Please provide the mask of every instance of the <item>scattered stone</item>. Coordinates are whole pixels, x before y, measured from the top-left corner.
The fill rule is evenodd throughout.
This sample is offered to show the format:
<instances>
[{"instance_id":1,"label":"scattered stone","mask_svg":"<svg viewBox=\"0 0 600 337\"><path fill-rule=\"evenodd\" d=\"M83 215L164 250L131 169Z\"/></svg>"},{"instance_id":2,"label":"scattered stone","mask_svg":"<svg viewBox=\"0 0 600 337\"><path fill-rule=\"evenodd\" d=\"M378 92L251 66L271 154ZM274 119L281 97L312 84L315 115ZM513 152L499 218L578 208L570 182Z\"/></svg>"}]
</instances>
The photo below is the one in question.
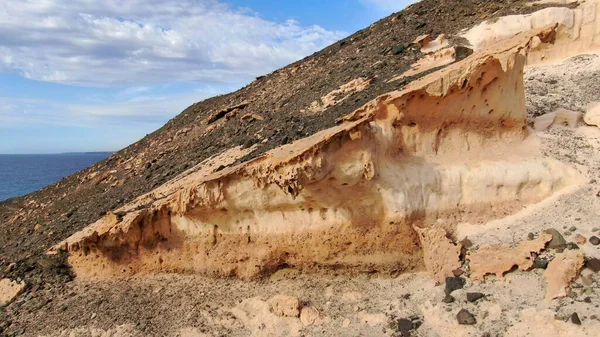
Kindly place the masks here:
<instances>
[{"instance_id":1,"label":"scattered stone","mask_svg":"<svg viewBox=\"0 0 600 337\"><path fill-rule=\"evenodd\" d=\"M423 258L426 269L431 274L438 284L442 284L446 278L454 274L454 270L458 269L461 265L460 256L460 245L456 245L446 237L446 231L440 227L420 228L415 225L413 228L417 233L423 249Z\"/></svg>"},{"instance_id":2,"label":"scattered stone","mask_svg":"<svg viewBox=\"0 0 600 337\"><path fill-rule=\"evenodd\" d=\"M313 325L317 322L319 318L319 314L318 310L313 307L303 307L300 313L300 319L303 324L303 325L308 326Z\"/></svg>"},{"instance_id":3,"label":"scattered stone","mask_svg":"<svg viewBox=\"0 0 600 337\"><path fill-rule=\"evenodd\" d=\"M586 303L590 303L592 302L591 297L587 296L589 297L586 297L582 300Z\"/></svg>"},{"instance_id":4,"label":"scattered stone","mask_svg":"<svg viewBox=\"0 0 600 337\"><path fill-rule=\"evenodd\" d=\"M596 232L600 231L600 228L596 227L592 229L592 232Z\"/></svg>"},{"instance_id":5,"label":"scattered stone","mask_svg":"<svg viewBox=\"0 0 600 337\"><path fill-rule=\"evenodd\" d=\"M466 295L468 303L469 302L474 302L484 297L485 296L483 293L477 292L468 292Z\"/></svg>"},{"instance_id":6,"label":"scattered stone","mask_svg":"<svg viewBox=\"0 0 600 337\"><path fill-rule=\"evenodd\" d=\"M392 48L391 53L393 55L397 55L403 53L406 49L406 45L402 44L403 45L399 45Z\"/></svg>"},{"instance_id":7,"label":"scattered stone","mask_svg":"<svg viewBox=\"0 0 600 337\"><path fill-rule=\"evenodd\" d=\"M572 233L571 232L567 230L567 231L564 232L564 236L570 236Z\"/></svg>"},{"instance_id":8,"label":"scattered stone","mask_svg":"<svg viewBox=\"0 0 600 337\"><path fill-rule=\"evenodd\" d=\"M473 244L467 237L465 238L459 242L462 246L462 247L469 248L473 246Z\"/></svg>"},{"instance_id":9,"label":"scattered stone","mask_svg":"<svg viewBox=\"0 0 600 337\"><path fill-rule=\"evenodd\" d=\"M456 317L459 324L464 325L473 325L477 322L475 318L469 311L465 309L461 309L458 313Z\"/></svg>"},{"instance_id":10,"label":"scattered stone","mask_svg":"<svg viewBox=\"0 0 600 337\"><path fill-rule=\"evenodd\" d=\"M558 297L564 297L567 293L567 288L577 276L584 263L584 255L581 251L575 250L570 250L556 255L554 259L550 263L544 273L547 285L545 298L547 302Z\"/></svg>"},{"instance_id":11,"label":"scattered stone","mask_svg":"<svg viewBox=\"0 0 600 337\"><path fill-rule=\"evenodd\" d=\"M25 282L20 282L11 280L11 279L7 278L0 280L0 306L4 306L10 302L19 295L25 290L26 286Z\"/></svg>"},{"instance_id":12,"label":"scattered stone","mask_svg":"<svg viewBox=\"0 0 600 337\"><path fill-rule=\"evenodd\" d=\"M456 277L460 276L465 272L462 269L458 268L453 270L452 271L453 275Z\"/></svg>"},{"instance_id":13,"label":"scattered stone","mask_svg":"<svg viewBox=\"0 0 600 337\"><path fill-rule=\"evenodd\" d=\"M566 246L566 241L562 235L556 230L552 228L550 228L545 230L545 233L552 235L552 240L548 243L547 247L551 249L556 249L565 248Z\"/></svg>"},{"instance_id":14,"label":"scattered stone","mask_svg":"<svg viewBox=\"0 0 600 337\"><path fill-rule=\"evenodd\" d=\"M558 314L555 314L554 317L555 320L561 321L565 321L568 319L563 316Z\"/></svg>"},{"instance_id":15,"label":"scattered stone","mask_svg":"<svg viewBox=\"0 0 600 337\"><path fill-rule=\"evenodd\" d=\"M587 286L591 286L593 284L593 280L589 277L585 276L582 275L581 277L581 281L583 284L583 285Z\"/></svg>"},{"instance_id":16,"label":"scattered stone","mask_svg":"<svg viewBox=\"0 0 600 337\"><path fill-rule=\"evenodd\" d=\"M279 316L293 317L297 317L301 314L299 310L300 304L298 298L291 296L280 295L276 295L267 301L270 306L272 312Z\"/></svg>"},{"instance_id":17,"label":"scattered stone","mask_svg":"<svg viewBox=\"0 0 600 337\"><path fill-rule=\"evenodd\" d=\"M586 267L596 273L600 272L600 259L595 258L592 258L588 259L585 265Z\"/></svg>"},{"instance_id":18,"label":"scattered stone","mask_svg":"<svg viewBox=\"0 0 600 337\"><path fill-rule=\"evenodd\" d=\"M598 126L600 127L600 102L593 102L589 103L588 108L584 116L583 117L584 122L589 125L593 125Z\"/></svg>"},{"instance_id":19,"label":"scattered stone","mask_svg":"<svg viewBox=\"0 0 600 337\"><path fill-rule=\"evenodd\" d=\"M5 267L4 273L9 273L13 270L16 265L16 263L10 263L7 267L6 269Z\"/></svg>"},{"instance_id":20,"label":"scattered stone","mask_svg":"<svg viewBox=\"0 0 600 337\"><path fill-rule=\"evenodd\" d=\"M574 226L571 226L569 229L569 231L574 232L578 229Z\"/></svg>"},{"instance_id":21,"label":"scattered stone","mask_svg":"<svg viewBox=\"0 0 600 337\"><path fill-rule=\"evenodd\" d=\"M576 250L580 249L578 245L576 243L571 242L567 243L567 244L566 248L570 250Z\"/></svg>"},{"instance_id":22,"label":"scattered stone","mask_svg":"<svg viewBox=\"0 0 600 337\"><path fill-rule=\"evenodd\" d=\"M240 119L246 121L251 120L249 121L254 120L263 121L264 119L265 118L261 115L253 113L249 113L244 115Z\"/></svg>"},{"instance_id":23,"label":"scattered stone","mask_svg":"<svg viewBox=\"0 0 600 337\"><path fill-rule=\"evenodd\" d=\"M533 265L532 253L537 254L546 247L546 244L552 240L552 235L546 233L531 241L524 240L514 247L507 244L497 245L481 245L476 252L469 251L467 257L470 262L470 275L473 280L484 280L485 275L490 274L495 274L498 279L503 280L505 273L514 270L515 265L518 269L525 270L529 270Z\"/></svg>"},{"instance_id":24,"label":"scattered stone","mask_svg":"<svg viewBox=\"0 0 600 337\"><path fill-rule=\"evenodd\" d=\"M461 289L464 287L465 283L465 279L461 277L446 277L445 290L445 294L447 295L451 294L454 290Z\"/></svg>"},{"instance_id":25,"label":"scattered stone","mask_svg":"<svg viewBox=\"0 0 600 337\"><path fill-rule=\"evenodd\" d=\"M446 295L442 301L442 302L447 303L451 303L455 301L455 298L452 296L448 294L449 295Z\"/></svg>"},{"instance_id":26,"label":"scattered stone","mask_svg":"<svg viewBox=\"0 0 600 337\"><path fill-rule=\"evenodd\" d=\"M544 269L546 269L548 264L548 262L546 259L538 257L536 257L533 264L533 268Z\"/></svg>"},{"instance_id":27,"label":"scattered stone","mask_svg":"<svg viewBox=\"0 0 600 337\"><path fill-rule=\"evenodd\" d=\"M575 238L575 242L579 244L585 244L585 243L587 240L584 236L578 233Z\"/></svg>"},{"instance_id":28,"label":"scattered stone","mask_svg":"<svg viewBox=\"0 0 600 337\"><path fill-rule=\"evenodd\" d=\"M581 321L576 312L574 312L571 316L571 321L572 323L577 325L581 325Z\"/></svg>"},{"instance_id":29,"label":"scattered stone","mask_svg":"<svg viewBox=\"0 0 600 337\"><path fill-rule=\"evenodd\" d=\"M593 236L589 238L589 242L593 245L596 246L600 244L600 239L598 237L594 236Z\"/></svg>"},{"instance_id":30,"label":"scattered stone","mask_svg":"<svg viewBox=\"0 0 600 337\"><path fill-rule=\"evenodd\" d=\"M530 232L529 232L527 236L528 241L529 240L533 240L534 238L534 234Z\"/></svg>"},{"instance_id":31,"label":"scattered stone","mask_svg":"<svg viewBox=\"0 0 600 337\"><path fill-rule=\"evenodd\" d=\"M402 318L403 319L399 319L396 321L396 325L397 331L401 332L403 336L408 334L409 331L413 329L413 323L410 319Z\"/></svg>"},{"instance_id":32,"label":"scattered stone","mask_svg":"<svg viewBox=\"0 0 600 337\"><path fill-rule=\"evenodd\" d=\"M348 319L344 319L343 324L342 322L342 327L345 328L349 327L350 323L350 320Z\"/></svg>"}]
</instances>

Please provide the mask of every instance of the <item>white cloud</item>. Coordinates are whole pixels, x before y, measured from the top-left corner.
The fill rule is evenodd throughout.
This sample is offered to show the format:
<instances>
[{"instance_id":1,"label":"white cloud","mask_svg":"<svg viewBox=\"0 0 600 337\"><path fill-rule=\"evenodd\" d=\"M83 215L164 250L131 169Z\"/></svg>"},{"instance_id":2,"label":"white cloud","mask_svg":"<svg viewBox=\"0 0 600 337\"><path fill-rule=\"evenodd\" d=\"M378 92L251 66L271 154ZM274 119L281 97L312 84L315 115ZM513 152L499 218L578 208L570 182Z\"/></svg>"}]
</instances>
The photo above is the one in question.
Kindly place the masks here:
<instances>
[{"instance_id":1,"label":"white cloud","mask_svg":"<svg viewBox=\"0 0 600 337\"><path fill-rule=\"evenodd\" d=\"M117 85L142 86L153 83L169 81L198 81L206 83L242 83L254 76L268 72L307 55L345 36L346 33L329 31L317 26L304 27L294 21L279 23L268 21L247 10L237 10L215 0L106 0L102 1L84 0L22 0L0 2L0 71L16 72L29 79L89 86L106 86Z\"/></svg>"},{"instance_id":2,"label":"white cloud","mask_svg":"<svg viewBox=\"0 0 600 337\"><path fill-rule=\"evenodd\" d=\"M0 97L0 128L7 128L26 127L34 125L61 126L88 128L108 127L112 126L123 125L134 128L138 125L157 125L161 124L193 103L218 93L209 89L205 90L201 89L174 94L161 94L157 91L145 96L142 90L136 92L137 87L118 92L117 96L125 92L142 94L131 96L120 102L99 102L75 103L55 101L51 99L40 99L5 97Z\"/></svg>"}]
</instances>

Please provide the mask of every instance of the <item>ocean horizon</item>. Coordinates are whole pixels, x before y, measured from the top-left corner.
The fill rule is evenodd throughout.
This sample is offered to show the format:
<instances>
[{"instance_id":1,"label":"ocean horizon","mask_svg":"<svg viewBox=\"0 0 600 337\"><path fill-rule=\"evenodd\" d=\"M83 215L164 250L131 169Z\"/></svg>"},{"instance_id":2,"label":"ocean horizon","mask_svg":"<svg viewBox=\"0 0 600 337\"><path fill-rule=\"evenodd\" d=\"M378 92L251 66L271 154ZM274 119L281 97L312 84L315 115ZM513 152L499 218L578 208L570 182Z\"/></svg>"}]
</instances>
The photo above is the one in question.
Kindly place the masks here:
<instances>
[{"instance_id":1,"label":"ocean horizon","mask_svg":"<svg viewBox=\"0 0 600 337\"><path fill-rule=\"evenodd\" d=\"M107 158L115 152L73 152L50 154L0 154L0 202L16 197L22 196L36 191L54 183L68 176Z\"/></svg>"}]
</instances>

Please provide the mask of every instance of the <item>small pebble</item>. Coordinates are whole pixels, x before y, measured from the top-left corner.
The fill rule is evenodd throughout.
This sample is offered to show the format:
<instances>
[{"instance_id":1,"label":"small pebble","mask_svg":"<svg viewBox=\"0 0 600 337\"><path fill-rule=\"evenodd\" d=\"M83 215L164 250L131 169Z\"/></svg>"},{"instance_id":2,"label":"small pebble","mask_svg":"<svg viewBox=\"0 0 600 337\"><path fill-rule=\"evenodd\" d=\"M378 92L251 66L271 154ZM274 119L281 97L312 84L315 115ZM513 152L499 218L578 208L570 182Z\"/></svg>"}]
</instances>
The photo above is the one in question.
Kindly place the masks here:
<instances>
[{"instance_id":1,"label":"small pebble","mask_svg":"<svg viewBox=\"0 0 600 337\"><path fill-rule=\"evenodd\" d=\"M534 234L530 232L529 234L528 232L527 239L529 240L533 240L534 238Z\"/></svg>"},{"instance_id":2,"label":"small pebble","mask_svg":"<svg viewBox=\"0 0 600 337\"><path fill-rule=\"evenodd\" d=\"M572 323L577 325L581 325L581 322L577 313L575 311L571 316L571 321Z\"/></svg>"},{"instance_id":3,"label":"small pebble","mask_svg":"<svg viewBox=\"0 0 600 337\"><path fill-rule=\"evenodd\" d=\"M454 297L450 295L446 295L442 301L442 302L447 303L451 303L455 301L455 298Z\"/></svg>"},{"instance_id":4,"label":"small pebble","mask_svg":"<svg viewBox=\"0 0 600 337\"><path fill-rule=\"evenodd\" d=\"M591 297L587 296L589 297L585 297L583 301L586 303L590 303L592 302Z\"/></svg>"},{"instance_id":5,"label":"small pebble","mask_svg":"<svg viewBox=\"0 0 600 337\"><path fill-rule=\"evenodd\" d=\"M579 244L585 244L585 243L587 240L584 236L578 233L575 238L575 242Z\"/></svg>"},{"instance_id":6,"label":"small pebble","mask_svg":"<svg viewBox=\"0 0 600 337\"><path fill-rule=\"evenodd\" d=\"M546 259L538 257L536 257L533 264L533 268L546 269L548 264L548 262Z\"/></svg>"},{"instance_id":7,"label":"small pebble","mask_svg":"<svg viewBox=\"0 0 600 337\"><path fill-rule=\"evenodd\" d=\"M456 317L459 324L464 325L473 325L477 322L475 318L469 311L465 309L461 309L458 313Z\"/></svg>"},{"instance_id":8,"label":"small pebble","mask_svg":"<svg viewBox=\"0 0 600 337\"><path fill-rule=\"evenodd\" d=\"M585 266L589 269L596 273L598 273L600 270L600 259L595 258L591 258L587 260Z\"/></svg>"},{"instance_id":9,"label":"small pebble","mask_svg":"<svg viewBox=\"0 0 600 337\"><path fill-rule=\"evenodd\" d=\"M581 280L584 285L587 286L591 286L593 284L593 280L590 278L586 276L581 276Z\"/></svg>"},{"instance_id":10,"label":"small pebble","mask_svg":"<svg viewBox=\"0 0 600 337\"><path fill-rule=\"evenodd\" d=\"M551 249L564 249L566 246L566 242L563 236L556 230L552 228L550 228L545 230L545 233L553 235L551 240L548 244L547 247Z\"/></svg>"},{"instance_id":11,"label":"small pebble","mask_svg":"<svg viewBox=\"0 0 600 337\"><path fill-rule=\"evenodd\" d=\"M446 277L445 292L446 294L450 294L452 291L463 288L465 284L465 279L464 279L460 277Z\"/></svg>"},{"instance_id":12,"label":"small pebble","mask_svg":"<svg viewBox=\"0 0 600 337\"><path fill-rule=\"evenodd\" d=\"M597 246L599 243L600 245L600 239L598 237L594 236L593 236L589 238L589 241L592 245Z\"/></svg>"},{"instance_id":13,"label":"small pebble","mask_svg":"<svg viewBox=\"0 0 600 337\"><path fill-rule=\"evenodd\" d=\"M578 229L574 226L571 226L569 229L569 231L573 232L577 230Z\"/></svg>"},{"instance_id":14,"label":"small pebble","mask_svg":"<svg viewBox=\"0 0 600 337\"><path fill-rule=\"evenodd\" d=\"M484 297L485 296L483 293L477 292L468 292L466 295L468 303L469 302L474 302Z\"/></svg>"},{"instance_id":15,"label":"small pebble","mask_svg":"<svg viewBox=\"0 0 600 337\"><path fill-rule=\"evenodd\" d=\"M472 241L467 238L464 238L464 239L460 241L460 243L463 247L468 248L473 246Z\"/></svg>"}]
</instances>

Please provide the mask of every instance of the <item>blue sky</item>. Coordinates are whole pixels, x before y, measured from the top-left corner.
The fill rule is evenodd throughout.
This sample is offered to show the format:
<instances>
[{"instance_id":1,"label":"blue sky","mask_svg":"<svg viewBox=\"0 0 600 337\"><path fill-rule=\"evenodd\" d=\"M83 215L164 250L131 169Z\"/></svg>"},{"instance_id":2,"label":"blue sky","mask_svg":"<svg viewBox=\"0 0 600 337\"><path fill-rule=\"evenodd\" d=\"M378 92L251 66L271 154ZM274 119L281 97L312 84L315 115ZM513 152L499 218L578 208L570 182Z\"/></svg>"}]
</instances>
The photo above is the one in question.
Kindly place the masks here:
<instances>
[{"instance_id":1,"label":"blue sky","mask_svg":"<svg viewBox=\"0 0 600 337\"><path fill-rule=\"evenodd\" d=\"M281 1L255 0L134 0L77 1L73 0L0 1L0 153L57 153L61 152L118 150L158 128L189 105L205 98L237 89L253 79L312 53L407 5L412 1L372 0L293 0Z\"/></svg>"}]
</instances>

